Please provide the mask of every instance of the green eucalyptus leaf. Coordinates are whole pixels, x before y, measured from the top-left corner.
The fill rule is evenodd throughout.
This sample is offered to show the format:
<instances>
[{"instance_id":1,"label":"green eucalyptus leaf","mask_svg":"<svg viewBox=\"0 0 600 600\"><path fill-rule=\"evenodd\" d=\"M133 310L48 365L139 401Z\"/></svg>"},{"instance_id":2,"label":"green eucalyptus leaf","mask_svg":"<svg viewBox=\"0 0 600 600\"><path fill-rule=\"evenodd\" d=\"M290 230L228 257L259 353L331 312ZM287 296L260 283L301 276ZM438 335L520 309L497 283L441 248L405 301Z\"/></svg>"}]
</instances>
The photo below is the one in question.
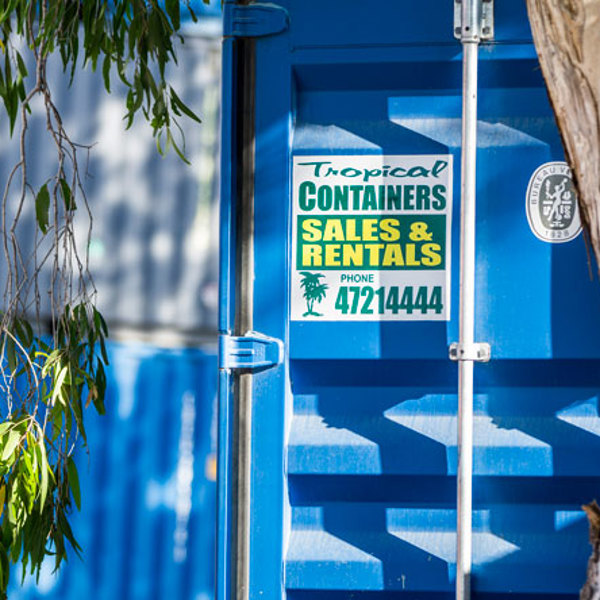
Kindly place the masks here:
<instances>
[{"instance_id":1,"label":"green eucalyptus leaf","mask_svg":"<svg viewBox=\"0 0 600 600\"><path fill-rule=\"evenodd\" d=\"M20 319L16 318L14 322L14 326L17 338L18 338L20 343L27 349L33 342L33 331L30 325L26 319Z\"/></svg>"},{"instance_id":2,"label":"green eucalyptus leaf","mask_svg":"<svg viewBox=\"0 0 600 600\"><path fill-rule=\"evenodd\" d=\"M170 91L171 101L174 106L183 113L190 118L194 120L199 123L201 123L201 119L182 101L176 93L174 89L171 86Z\"/></svg>"},{"instance_id":3,"label":"green eucalyptus leaf","mask_svg":"<svg viewBox=\"0 0 600 600\"><path fill-rule=\"evenodd\" d=\"M198 22L198 18L189 2L187 2L187 8L191 18L194 23ZM205 4L209 4L210 0L203 0Z\"/></svg>"},{"instance_id":4,"label":"green eucalyptus leaf","mask_svg":"<svg viewBox=\"0 0 600 600\"><path fill-rule=\"evenodd\" d=\"M104 58L102 71L105 89L109 93L111 92L110 81L111 56L108 53Z\"/></svg>"},{"instance_id":5,"label":"green eucalyptus leaf","mask_svg":"<svg viewBox=\"0 0 600 600\"><path fill-rule=\"evenodd\" d=\"M64 536L69 542L76 553L76 554L80 555L81 547L76 540L73 533L70 525L63 511L58 511L58 520L60 528Z\"/></svg>"},{"instance_id":6,"label":"green eucalyptus leaf","mask_svg":"<svg viewBox=\"0 0 600 600\"><path fill-rule=\"evenodd\" d=\"M73 198L73 195L70 187L64 178L60 178L59 183L60 181L61 196L62 194L64 204L67 211L73 211L77 208Z\"/></svg>"},{"instance_id":7,"label":"green eucalyptus leaf","mask_svg":"<svg viewBox=\"0 0 600 600\"><path fill-rule=\"evenodd\" d=\"M81 510L81 497L79 480L77 468L74 461L72 457L68 457L67 462L68 480L72 495L78 510Z\"/></svg>"},{"instance_id":8,"label":"green eucalyptus leaf","mask_svg":"<svg viewBox=\"0 0 600 600\"><path fill-rule=\"evenodd\" d=\"M28 75L28 71L26 67L25 63L20 53L18 52L15 53L18 67L18 70L21 77L24 78Z\"/></svg>"},{"instance_id":9,"label":"green eucalyptus leaf","mask_svg":"<svg viewBox=\"0 0 600 600\"><path fill-rule=\"evenodd\" d=\"M9 370L11 374L16 373L17 369L18 361L15 340L11 337L6 335L5 348L5 354Z\"/></svg>"},{"instance_id":10,"label":"green eucalyptus leaf","mask_svg":"<svg viewBox=\"0 0 600 600\"><path fill-rule=\"evenodd\" d=\"M50 404L53 406L57 403L56 402L61 400L63 391L63 385L68 374L68 367L64 365L60 370L56 378L53 383L54 388L53 390Z\"/></svg>"},{"instance_id":11,"label":"green eucalyptus leaf","mask_svg":"<svg viewBox=\"0 0 600 600\"><path fill-rule=\"evenodd\" d=\"M41 232L45 234L48 230L49 222L50 196L46 183L40 189L36 197L35 203L36 211L36 219Z\"/></svg>"},{"instance_id":12,"label":"green eucalyptus leaf","mask_svg":"<svg viewBox=\"0 0 600 600\"><path fill-rule=\"evenodd\" d=\"M102 331L105 337L108 337L108 328L106 322L101 314L95 307L93 308L94 320L97 332Z\"/></svg>"},{"instance_id":13,"label":"green eucalyptus leaf","mask_svg":"<svg viewBox=\"0 0 600 600\"><path fill-rule=\"evenodd\" d=\"M48 463L45 442L42 436L35 448L40 469L40 514L44 509L48 493L49 483L49 473L50 469Z\"/></svg>"},{"instance_id":14,"label":"green eucalyptus leaf","mask_svg":"<svg viewBox=\"0 0 600 600\"><path fill-rule=\"evenodd\" d=\"M2 453L0 459L3 462L9 461L12 458L15 451L19 445L22 436L18 431L12 430L8 433L8 438L4 444Z\"/></svg>"},{"instance_id":15,"label":"green eucalyptus leaf","mask_svg":"<svg viewBox=\"0 0 600 600\"><path fill-rule=\"evenodd\" d=\"M4 545L2 545L0 549L0 573L2 585L2 589L6 589L8 585L9 581L9 575L10 571L9 562L9 554Z\"/></svg>"},{"instance_id":16,"label":"green eucalyptus leaf","mask_svg":"<svg viewBox=\"0 0 600 600\"><path fill-rule=\"evenodd\" d=\"M106 378L103 366L100 361L97 366L95 377L95 385L97 392L92 398L95 407L98 413L101 415L105 414L105 410L104 399L106 387Z\"/></svg>"},{"instance_id":17,"label":"green eucalyptus leaf","mask_svg":"<svg viewBox=\"0 0 600 600\"><path fill-rule=\"evenodd\" d=\"M6 421L0 424L0 438L2 438L8 431L14 427L14 423L10 421Z\"/></svg>"},{"instance_id":18,"label":"green eucalyptus leaf","mask_svg":"<svg viewBox=\"0 0 600 600\"><path fill-rule=\"evenodd\" d=\"M106 349L105 343L103 337L100 337L99 342L100 349L102 360L103 360L105 365L109 365L109 361L108 356Z\"/></svg>"},{"instance_id":19,"label":"green eucalyptus leaf","mask_svg":"<svg viewBox=\"0 0 600 600\"><path fill-rule=\"evenodd\" d=\"M166 0L165 5L168 14L174 29L177 30L180 28L180 0Z\"/></svg>"}]
</instances>

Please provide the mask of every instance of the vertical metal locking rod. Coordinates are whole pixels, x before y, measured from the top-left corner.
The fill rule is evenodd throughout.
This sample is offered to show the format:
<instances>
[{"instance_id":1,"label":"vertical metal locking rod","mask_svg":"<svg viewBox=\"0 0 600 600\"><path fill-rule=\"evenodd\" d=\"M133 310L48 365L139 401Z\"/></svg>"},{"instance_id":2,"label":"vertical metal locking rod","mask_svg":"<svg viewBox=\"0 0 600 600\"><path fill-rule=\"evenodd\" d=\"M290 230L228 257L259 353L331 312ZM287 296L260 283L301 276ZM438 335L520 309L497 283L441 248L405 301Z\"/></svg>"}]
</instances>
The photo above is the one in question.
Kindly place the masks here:
<instances>
[{"instance_id":1,"label":"vertical metal locking rod","mask_svg":"<svg viewBox=\"0 0 600 600\"><path fill-rule=\"evenodd\" d=\"M474 342L475 233L477 117L478 56L480 17L480 0L462 0L461 40L463 51L462 145L461 152L461 216L459 345L463 348L470 348ZM457 555L456 600L469 600L471 591L472 545L472 480L473 434L473 360L459 360L458 457L457 495Z\"/></svg>"},{"instance_id":2,"label":"vertical metal locking rod","mask_svg":"<svg viewBox=\"0 0 600 600\"><path fill-rule=\"evenodd\" d=\"M254 120L255 100L255 41L250 39L237 40L237 63L240 94L237 114L241 127L238 136L239 173L237 179L237 193L238 203L236 228L237 232L236 309L234 335L244 335L253 329L254 224L255 124ZM235 600L248 600L250 581L250 528L252 432L253 378L252 373L238 373L234 381L235 413L234 438L236 462L235 467L235 501L234 515L236 536L235 543Z\"/></svg>"}]
</instances>

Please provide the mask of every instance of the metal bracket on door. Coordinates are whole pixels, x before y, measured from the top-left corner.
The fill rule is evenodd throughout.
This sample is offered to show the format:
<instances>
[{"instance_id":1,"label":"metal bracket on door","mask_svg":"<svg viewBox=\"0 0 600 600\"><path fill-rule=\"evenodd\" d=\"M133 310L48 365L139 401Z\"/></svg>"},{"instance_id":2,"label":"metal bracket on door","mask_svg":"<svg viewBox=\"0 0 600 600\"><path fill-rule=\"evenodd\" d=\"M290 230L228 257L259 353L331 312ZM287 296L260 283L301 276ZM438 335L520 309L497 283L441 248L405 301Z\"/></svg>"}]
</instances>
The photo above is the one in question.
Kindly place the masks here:
<instances>
[{"instance_id":1,"label":"metal bracket on door","mask_svg":"<svg viewBox=\"0 0 600 600\"><path fill-rule=\"evenodd\" d=\"M284 354L282 341L254 332L249 332L242 336L221 335L219 339L219 369L238 369L251 372L261 371L281 364Z\"/></svg>"},{"instance_id":2,"label":"metal bracket on door","mask_svg":"<svg viewBox=\"0 0 600 600\"><path fill-rule=\"evenodd\" d=\"M464 361L489 362L491 358L491 346L487 343L460 344L455 342L450 345L449 350L449 358L454 361Z\"/></svg>"},{"instance_id":3,"label":"metal bracket on door","mask_svg":"<svg viewBox=\"0 0 600 600\"><path fill-rule=\"evenodd\" d=\"M479 0L479 7L480 15L478 31L472 31L468 23L462 24L462 0L454 0L454 38L463 40L465 37L482 41L489 41L494 39L494 0Z\"/></svg>"},{"instance_id":4,"label":"metal bracket on door","mask_svg":"<svg viewBox=\"0 0 600 600\"><path fill-rule=\"evenodd\" d=\"M224 37L262 37L277 34L287 29L289 25L289 14L283 7L273 4L267 4L257 3L245 5L228 3L223 6L226 13L224 20Z\"/></svg>"}]
</instances>

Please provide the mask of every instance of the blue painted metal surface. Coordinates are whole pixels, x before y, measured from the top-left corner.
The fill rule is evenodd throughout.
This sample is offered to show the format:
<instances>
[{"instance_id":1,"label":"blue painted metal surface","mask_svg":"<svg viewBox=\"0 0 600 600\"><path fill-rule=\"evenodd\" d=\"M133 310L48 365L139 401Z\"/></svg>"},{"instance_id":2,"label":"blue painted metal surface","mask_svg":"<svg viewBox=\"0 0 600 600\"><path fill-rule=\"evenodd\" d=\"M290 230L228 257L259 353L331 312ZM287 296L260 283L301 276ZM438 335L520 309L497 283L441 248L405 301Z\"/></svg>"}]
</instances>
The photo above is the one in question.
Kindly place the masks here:
<instances>
[{"instance_id":1,"label":"blue painted metal surface","mask_svg":"<svg viewBox=\"0 0 600 600\"><path fill-rule=\"evenodd\" d=\"M243 5L228 2L225 6L226 13L224 19L225 28L223 32L225 37L260 37L279 33L287 29L288 23L288 15L286 10L274 4L268 4L258 3Z\"/></svg>"},{"instance_id":2,"label":"blue painted metal surface","mask_svg":"<svg viewBox=\"0 0 600 600\"><path fill-rule=\"evenodd\" d=\"M244 369L258 371L273 367L282 362L283 356L283 346L280 340L271 339L264 336L249 333L245 336L221 336L219 340L219 366L224 369Z\"/></svg>"},{"instance_id":3,"label":"blue painted metal surface","mask_svg":"<svg viewBox=\"0 0 600 600\"><path fill-rule=\"evenodd\" d=\"M83 562L73 554L57 575L52 574L53 560L43 569L39 584L28 578L23 587L19 586L20 573L14 570L9 600L151 600L212 600L214 593L214 566L216 495L216 354L214 350L163 350L148 345L111 343L108 348L111 365L108 371L107 414L101 418L90 409L87 419L89 457L84 451L78 454L83 506L81 513L73 514L73 526L76 537L84 549Z\"/></svg>"},{"instance_id":4,"label":"blue painted metal surface","mask_svg":"<svg viewBox=\"0 0 600 600\"><path fill-rule=\"evenodd\" d=\"M307 599L452 598L455 574L457 433L457 367L448 360L448 345L458 339L458 245L459 202L454 202L450 318L449 322L289 322L291 155L454 154L454 198L459 199L461 50L452 32L452 3L426 0L417 3L280 0L290 17L288 30L256 40L255 273L254 330L285 341L286 362L254 377L250 582L251 600ZM493 361L475 368L474 529L474 594L480 598L576 598L585 576L587 528L581 505L599 494L600 287L590 279L583 235L566 244L546 244L531 234L524 209L528 180L539 164L564 158L530 35L524 1L496 1L496 41L481 49L477 226L477 340L491 344ZM221 332L230 332L234 306L236 200L233 171L224 170L222 226ZM221 373L221 526L230 500L232 403L229 372ZM224 65L225 115L235 113L234 37L227 39ZM220 537L219 600L230 600L230 532ZM238 115L224 121L223 142L233 160Z\"/></svg>"}]
</instances>

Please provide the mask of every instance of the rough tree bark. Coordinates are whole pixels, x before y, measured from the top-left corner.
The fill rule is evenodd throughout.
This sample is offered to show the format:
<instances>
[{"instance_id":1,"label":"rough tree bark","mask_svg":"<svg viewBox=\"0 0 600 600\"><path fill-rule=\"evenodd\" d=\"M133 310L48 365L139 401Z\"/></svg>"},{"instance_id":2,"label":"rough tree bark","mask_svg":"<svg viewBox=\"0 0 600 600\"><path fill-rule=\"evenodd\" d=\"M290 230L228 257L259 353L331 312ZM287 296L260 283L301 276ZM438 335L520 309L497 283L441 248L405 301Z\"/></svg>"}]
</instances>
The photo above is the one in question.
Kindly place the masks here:
<instances>
[{"instance_id":1,"label":"rough tree bark","mask_svg":"<svg viewBox=\"0 0 600 600\"><path fill-rule=\"evenodd\" d=\"M533 37L569 164L573 171L583 225L597 261L600 266L600 0L527 0L529 15Z\"/></svg>"},{"instance_id":2,"label":"rough tree bark","mask_svg":"<svg viewBox=\"0 0 600 600\"><path fill-rule=\"evenodd\" d=\"M592 554L589 559L587 570L587 579L580 593L580 600L600 600L600 508L594 500L593 502L583 507L589 519L590 531L590 543L592 546Z\"/></svg>"}]
</instances>

